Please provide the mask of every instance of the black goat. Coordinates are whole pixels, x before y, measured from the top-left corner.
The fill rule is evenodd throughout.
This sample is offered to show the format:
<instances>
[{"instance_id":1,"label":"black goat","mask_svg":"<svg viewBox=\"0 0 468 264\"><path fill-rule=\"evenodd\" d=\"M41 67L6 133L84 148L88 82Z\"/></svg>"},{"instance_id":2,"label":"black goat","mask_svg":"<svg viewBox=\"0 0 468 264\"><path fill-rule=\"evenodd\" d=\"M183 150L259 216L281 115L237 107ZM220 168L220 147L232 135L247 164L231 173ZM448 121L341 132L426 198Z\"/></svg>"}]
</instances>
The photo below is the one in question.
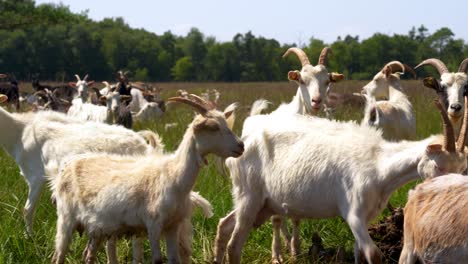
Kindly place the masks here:
<instances>
[{"instance_id":1,"label":"black goat","mask_svg":"<svg viewBox=\"0 0 468 264\"><path fill-rule=\"evenodd\" d=\"M20 107L18 82L17 81L13 79L14 80L10 80L10 82L4 82L0 83L0 94L5 94L8 98L7 102L10 104L14 104L17 112L18 110L19 112ZM4 78L7 76L4 74L0 74L0 78Z\"/></svg>"}]
</instances>

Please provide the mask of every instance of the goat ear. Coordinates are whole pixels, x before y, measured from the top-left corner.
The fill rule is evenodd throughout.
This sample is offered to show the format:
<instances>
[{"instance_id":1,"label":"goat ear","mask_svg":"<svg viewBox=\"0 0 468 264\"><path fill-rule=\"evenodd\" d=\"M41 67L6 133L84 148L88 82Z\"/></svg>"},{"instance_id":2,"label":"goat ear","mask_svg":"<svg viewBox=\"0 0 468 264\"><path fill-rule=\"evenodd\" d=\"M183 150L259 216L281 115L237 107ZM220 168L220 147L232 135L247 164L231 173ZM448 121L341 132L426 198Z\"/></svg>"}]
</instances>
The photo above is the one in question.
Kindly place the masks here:
<instances>
[{"instance_id":1,"label":"goat ear","mask_svg":"<svg viewBox=\"0 0 468 264\"><path fill-rule=\"evenodd\" d=\"M90 86L94 84L94 81L91 81L87 82L87 85Z\"/></svg>"},{"instance_id":2,"label":"goat ear","mask_svg":"<svg viewBox=\"0 0 468 264\"><path fill-rule=\"evenodd\" d=\"M76 87L76 83L72 82L70 82L68 83L70 87Z\"/></svg>"},{"instance_id":3,"label":"goat ear","mask_svg":"<svg viewBox=\"0 0 468 264\"><path fill-rule=\"evenodd\" d=\"M225 119L229 119L229 117L233 114L235 110L229 110L231 111L224 112Z\"/></svg>"},{"instance_id":4,"label":"goat ear","mask_svg":"<svg viewBox=\"0 0 468 264\"><path fill-rule=\"evenodd\" d=\"M382 71L382 73L384 73L386 77L386 78L390 78L389 77L392 73L392 69L390 65L387 65Z\"/></svg>"},{"instance_id":5,"label":"goat ear","mask_svg":"<svg viewBox=\"0 0 468 264\"><path fill-rule=\"evenodd\" d=\"M345 76L342 74L336 73L334 72L329 74L329 81L333 83L338 82L344 79Z\"/></svg>"},{"instance_id":6,"label":"goat ear","mask_svg":"<svg viewBox=\"0 0 468 264\"><path fill-rule=\"evenodd\" d=\"M429 88L436 90L438 92L440 92L441 91L439 83L435 78L431 77L427 77L423 79L423 85Z\"/></svg>"},{"instance_id":7,"label":"goat ear","mask_svg":"<svg viewBox=\"0 0 468 264\"><path fill-rule=\"evenodd\" d=\"M1 96L0 94L0 103L3 103L8 100L8 97L7 96L2 94Z\"/></svg>"},{"instance_id":8,"label":"goat ear","mask_svg":"<svg viewBox=\"0 0 468 264\"><path fill-rule=\"evenodd\" d=\"M301 75L299 71L295 70L297 71L289 71L288 74L288 80L298 82L300 82Z\"/></svg>"},{"instance_id":9,"label":"goat ear","mask_svg":"<svg viewBox=\"0 0 468 264\"><path fill-rule=\"evenodd\" d=\"M436 152L440 152L444 149L443 148L441 144L431 144L426 147L426 152L429 154L438 153Z\"/></svg>"}]
</instances>

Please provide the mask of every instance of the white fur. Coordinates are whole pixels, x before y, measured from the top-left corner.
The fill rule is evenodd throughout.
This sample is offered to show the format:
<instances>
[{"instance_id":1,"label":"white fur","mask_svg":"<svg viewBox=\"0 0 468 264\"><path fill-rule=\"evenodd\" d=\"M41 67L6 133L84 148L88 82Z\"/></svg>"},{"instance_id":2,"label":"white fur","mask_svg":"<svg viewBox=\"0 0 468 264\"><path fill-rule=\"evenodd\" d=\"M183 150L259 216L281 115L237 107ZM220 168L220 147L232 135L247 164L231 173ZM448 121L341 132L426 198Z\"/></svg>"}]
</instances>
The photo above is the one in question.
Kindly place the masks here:
<instances>
[{"instance_id":1,"label":"white fur","mask_svg":"<svg viewBox=\"0 0 468 264\"><path fill-rule=\"evenodd\" d=\"M148 233L152 255L151 263L160 263L162 259L159 243L160 238L163 233L167 243L167 254L169 263L179 263L178 234L186 221L190 221L191 192L205 156L210 152L223 157L239 156L243 150L243 145L227 126L226 120L221 112L211 110L203 117L198 115L187 130L176 152L171 154L152 154L140 156L119 156L107 154L93 155L72 160L53 182L53 191L57 201L57 211L58 215L55 253L52 263L63 263L66 251L76 224L82 224L90 238L90 245L87 249L86 261L93 261L99 243L103 238L122 235L122 233Z\"/></svg>"},{"instance_id":2,"label":"white fur","mask_svg":"<svg viewBox=\"0 0 468 264\"><path fill-rule=\"evenodd\" d=\"M363 87L365 94L366 101L365 114L362 123L383 129L383 137L388 140L407 140L416 138L416 122L414 112L411 104L407 97L401 90L400 77L400 73L391 74L387 77L382 71L375 75L373 80ZM389 99L375 102L375 97L385 97Z\"/></svg>"},{"instance_id":3,"label":"white fur","mask_svg":"<svg viewBox=\"0 0 468 264\"><path fill-rule=\"evenodd\" d=\"M143 122L151 119L157 117L161 117L164 113L159 107L157 103L153 102L148 102L144 97L141 91L137 89L131 89L132 100L129 105L130 110L134 119Z\"/></svg>"},{"instance_id":4,"label":"white fur","mask_svg":"<svg viewBox=\"0 0 468 264\"><path fill-rule=\"evenodd\" d=\"M25 208L25 220L28 233L32 234L33 215L47 176L52 178L56 176L61 162L71 156L87 152L103 152L131 155L149 153L154 151L139 134L121 127L92 122L84 122L68 117L63 114L50 111L45 111L37 113L11 114L0 108L0 122L3 128L1 131L0 144L7 153L14 158L27 182L29 187L29 193Z\"/></svg>"},{"instance_id":5,"label":"white fur","mask_svg":"<svg viewBox=\"0 0 468 264\"><path fill-rule=\"evenodd\" d=\"M235 209L228 216L220 221L215 246L215 261L221 263L228 240L228 263L239 263L242 247L252 226L258 226L271 215L280 215L292 217L293 219L342 217L349 225L356 239L355 255L356 261L362 252L369 263L379 263L380 253L367 232L367 224L381 212L386 205L392 192L404 184L419 177L418 169L432 162L433 156L428 154L426 147L437 138L432 137L416 142L404 141L396 143L387 142L382 137L381 133L373 128L349 122L345 123L298 115L292 116L276 116L276 122L262 123L261 127L243 138L246 148L244 155L237 159L227 159L226 164L231 172ZM461 159L462 165L459 169L466 168L466 160Z\"/></svg>"}]
</instances>

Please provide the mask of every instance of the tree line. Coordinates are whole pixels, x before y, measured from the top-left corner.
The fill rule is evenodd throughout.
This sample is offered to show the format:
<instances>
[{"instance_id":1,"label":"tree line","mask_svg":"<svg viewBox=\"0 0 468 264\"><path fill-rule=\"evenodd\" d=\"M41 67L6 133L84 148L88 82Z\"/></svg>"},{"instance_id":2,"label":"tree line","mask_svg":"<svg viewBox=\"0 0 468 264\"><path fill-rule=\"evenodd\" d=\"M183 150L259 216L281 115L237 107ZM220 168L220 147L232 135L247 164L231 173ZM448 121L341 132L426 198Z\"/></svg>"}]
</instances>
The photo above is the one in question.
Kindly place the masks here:
<instances>
[{"instance_id":1,"label":"tree line","mask_svg":"<svg viewBox=\"0 0 468 264\"><path fill-rule=\"evenodd\" d=\"M251 32L236 34L230 42L220 42L210 36L206 36L196 28L192 28L186 36L178 36L168 31L160 35L141 29L135 29L126 24L123 18L108 18L98 22L91 20L85 12L77 14L71 12L68 7L62 5L48 4L36 5L34 0L0 0L0 72L12 73L18 80L28 80L34 74L39 73L41 79L63 81L70 80L75 73L82 74L89 73L93 80L111 80L117 70L128 70L134 80L149 81L223 81L227 82L250 81L284 81L289 70L300 69L300 64L294 56L285 59L281 57L287 48L296 46L295 43L281 44L277 40L256 36ZM457 39L449 28L443 27L432 33L422 24L418 27L412 27L406 35L395 34L391 36L385 34L377 33L366 39L360 40L358 36L340 36L332 43L326 43L320 39L312 38L302 47L315 65L322 47L328 46L332 48L333 54L329 61L329 70L344 73L348 79L370 79L383 65L392 60L398 60L413 67L426 58L435 57L445 62L450 70L455 71L462 60L468 56L468 46L463 39ZM433 69L423 69L424 74L434 74Z\"/></svg>"}]
</instances>

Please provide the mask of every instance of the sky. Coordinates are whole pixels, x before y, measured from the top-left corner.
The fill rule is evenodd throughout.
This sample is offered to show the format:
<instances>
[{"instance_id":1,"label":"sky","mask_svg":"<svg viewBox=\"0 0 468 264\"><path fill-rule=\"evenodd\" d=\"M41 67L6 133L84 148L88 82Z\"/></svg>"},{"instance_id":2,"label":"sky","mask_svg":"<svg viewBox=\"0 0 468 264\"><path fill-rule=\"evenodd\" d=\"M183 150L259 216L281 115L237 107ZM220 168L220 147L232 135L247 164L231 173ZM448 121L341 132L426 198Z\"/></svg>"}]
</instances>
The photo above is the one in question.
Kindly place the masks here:
<instances>
[{"instance_id":1,"label":"sky","mask_svg":"<svg viewBox=\"0 0 468 264\"><path fill-rule=\"evenodd\" d=\"M72 12L78 13L87 10L90 18L97 21L110 17L122 17L132 28L143 28L158 35L170 30L173 34L185 36L192 27L196 27L206 36L214 36L218 42L231 41L236 34L251 31L256 36L275 39L282 43L303 45L308 43L311 37L323 40L327 43L332 43L339 36L343 37L347 35L359 36L362 41L375 33L392 34L406 34L414 26L418 28L422 24L432 33L443 27L449 27L457 38L461 38L468 42L468 21L466 13L468 9L468 1L454 0L435 1L431 0L397 0L387 1L357 0L353 1L337 0L332 1L296 0L292 1L262 0L167 0L163 1L157 0L62 0L58 1L50 0L36 0L36 4L47 3L61 3L69 7Z\"/></svg>"}]
</instances>

